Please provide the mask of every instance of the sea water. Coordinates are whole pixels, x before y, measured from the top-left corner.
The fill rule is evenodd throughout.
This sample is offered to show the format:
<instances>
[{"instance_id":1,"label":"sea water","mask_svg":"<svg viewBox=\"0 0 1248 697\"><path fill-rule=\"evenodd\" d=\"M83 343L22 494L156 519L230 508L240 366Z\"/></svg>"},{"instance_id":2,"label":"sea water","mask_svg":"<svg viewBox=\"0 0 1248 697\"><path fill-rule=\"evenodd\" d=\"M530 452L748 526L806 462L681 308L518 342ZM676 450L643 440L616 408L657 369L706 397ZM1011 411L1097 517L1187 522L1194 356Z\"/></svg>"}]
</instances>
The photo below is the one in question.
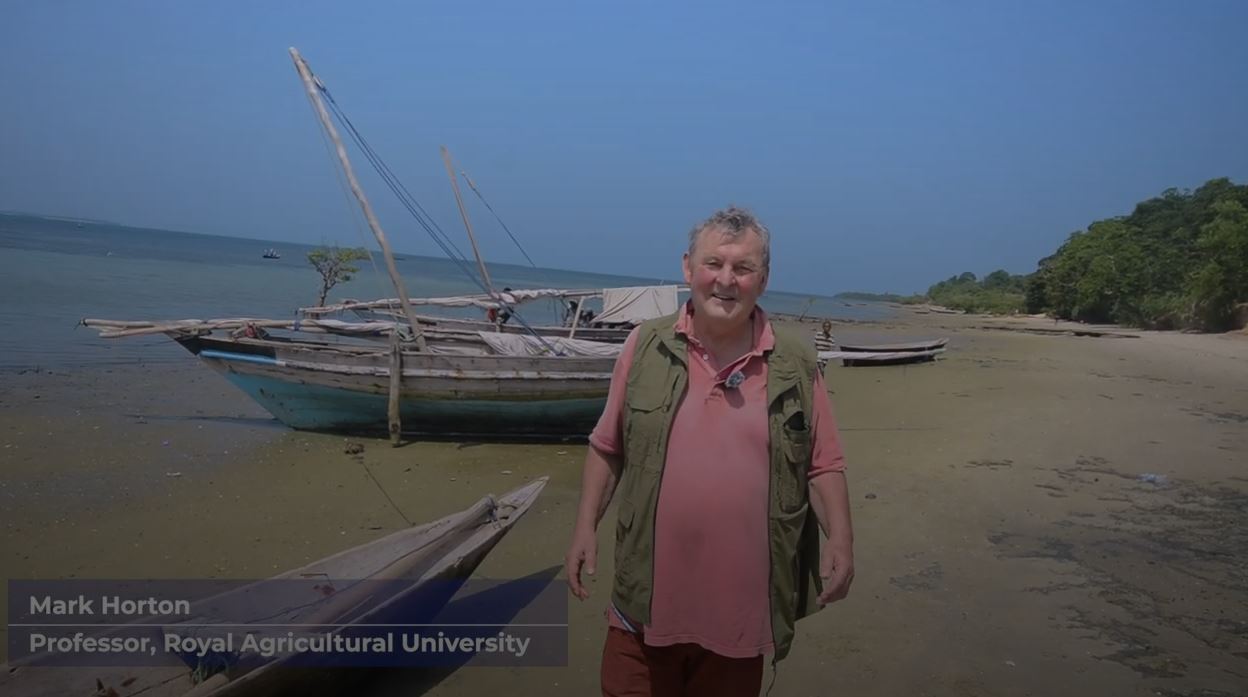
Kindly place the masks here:
<instances>
[{"instance_id":1,"label":"sea water","mask_svg":"<svg viewBox=\"0 0 1248 697\"><path fill-rule=\"evenodd\" d=\"M102 340L95 329L79 326L83 318L123 320L166 320L246 317L276 319L295 318L297 308L315 305L321 277L306 261L311 245L128 227L118 224L0 213L0 370L183 360L187 354L164 335ZM601 288L683 282L676 278L632 277L489 263L489 272L495 288ZM449 259L400 254L396 264L411 297L425 297L479 293L474 264L462 265ZM864 319L888 316L886 305L846 303L833 298L769 291L760 302L769 311L833 318ZM357 277L332 289L328 303L348 298L364 300L396 296L379 252L373 252L373 259L360 262ZM539 301L521 306L522 317L531 324L557 322L560 309L555 301ZM421 308L422 313L481 318L481 310L440 310ZM262 258L270 247L279 251L281 259Z\"/></svg>"}]
</instances>

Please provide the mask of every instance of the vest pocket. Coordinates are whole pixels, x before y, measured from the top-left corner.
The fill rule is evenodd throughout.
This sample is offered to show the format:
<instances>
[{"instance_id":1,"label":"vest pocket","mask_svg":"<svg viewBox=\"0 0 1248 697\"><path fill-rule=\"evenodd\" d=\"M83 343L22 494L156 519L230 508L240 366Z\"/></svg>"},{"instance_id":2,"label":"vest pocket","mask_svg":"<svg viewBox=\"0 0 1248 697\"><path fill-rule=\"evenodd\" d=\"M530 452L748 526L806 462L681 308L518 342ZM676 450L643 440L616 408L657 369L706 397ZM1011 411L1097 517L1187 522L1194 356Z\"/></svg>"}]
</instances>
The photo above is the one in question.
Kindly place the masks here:
<instances>
[{"instance_id":1,"label":"vest pocket","mask_svg":"<svg viewBox=\"0 0 1248 697\"><path fill-rule=\"evenodd\" d=\"M635 508L631 501L624 497L617 513L617 519L615 535L615 591L629 598L637 597L641 582L636 573L636 563L638 543L637 534L633 529L635 514Z\"/></svg>"},{"instance_id":2,"label":"vest pocket","mask_svg":"<svg viewBox=\"0 0 1248 697\"><path fill-rule=\"evenodd\" d=\"M784 457L778 482L781 498L780 502L782 511L787 513L796 511L806 503L807 474L809 470L812 449L811 442L811 432L806 426L802 415L799 411L782 426L782 450Z\"/></svg>"},{"instance_id":3,"label":"vest pocket","mask_svg":"<svg viewBox=\"0 0 1248 697\"><path fill-rule=\"evenodd\" d=\"M771 580L772 618L773 636L777 643L787 645L792 639L796 620L802 614L800 604L801 599L802 567L801 560L803 531L810 511L808 505L802 504L794 510L772 516L769 522L769 543L773 570Z\"/></svg>"},{"instance_id":4,"label":"vest pocket","mask_svg":"<svg viewBox=\"0 0 1248 697\"><path fill-rule=\"evenodd\" d=\"M651 472L659 472L662 468L665 456L662 446L666 440L663 435L668 425L670 395L664 394L641 395L626 397L625 410L625 447L628 454L627 463L640 462L642 469Z\"/></svg>"},{"instance_id":5,"label":"vest pocket","mask_svg":"<svg viewBox=\"0 0 1248 697\"><path fill-rule=\"evenodd\" d=\"M671 399L670 390L647 390L639 388L627 392L625 398L625 405L629 410L644 412L650 412L665 407Z\"/></svg>"},{"instance_id":6,"label":"vest pocket","mask_svg":"<svg viewBox=\"0 0 1248 697\"><path fill-rule=\"evenodd\" d=\"M634 530L635 507L629 499L625 498L621 500L618 513L615 534L615 552L617 573L624 573L633 567L632 561L637 556L638 536Z\"/></svg>"},{"instance_id":7,"label":"vest pocket","mask_svg":"<svg viewBox=\"0 0 1248 697\"><path fill-rule=\"evenodd\" d=\"M784 445L786 458L793 464L807 470L811 457L811 432L808 428L795 429L786 424L784 428Z\"/></svg>"},{"instance_id":8,"label":"vest pocket","mask_svg":"<svg viewBox=\"0 0 1248 697\"><path fill-rule=\"evenodd\" d=\"M617 514L616 537L617 546L623 541L627 531L631 529L635 513L633 504L626 498L621 500L620 506Z\"/></svg>"}]
</instances>

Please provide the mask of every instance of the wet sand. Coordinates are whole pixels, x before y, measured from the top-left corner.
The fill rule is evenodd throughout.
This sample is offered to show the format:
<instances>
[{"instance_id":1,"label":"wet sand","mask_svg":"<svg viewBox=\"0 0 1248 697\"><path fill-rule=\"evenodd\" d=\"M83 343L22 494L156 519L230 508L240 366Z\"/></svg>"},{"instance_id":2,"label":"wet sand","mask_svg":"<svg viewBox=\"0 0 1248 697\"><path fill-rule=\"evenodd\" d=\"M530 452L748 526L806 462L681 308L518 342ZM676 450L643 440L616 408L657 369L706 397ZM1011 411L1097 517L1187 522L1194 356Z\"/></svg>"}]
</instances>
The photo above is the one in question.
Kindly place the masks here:
<instances>
[{"instance_id":1,"label":"wet sand","mask_svg":"<svg viewBox=\"0 0 1248 697\"><path fill-rule=\"evenodd\" d=\"M1028 320L903 312L895 322L837 324L837 339L950 337L949 351L933 364L873 368L829 366L826 373L845 441L856 528L856 581L848 599L800 623L793 655L781 665L772 694L969 695L1033 694L1217 696L1248 692L1248 336L1125 332L1137 338L1101 338L1050 333L1080 326ZM517 578L560 567L576 505L584 444L413 443L396 449L384 441L290 432L189 355L183 364L0 375L0 564L10 578L259 578L463 508L487 493L502 493L538 476L552 477L538 503L477 569L479 578ZM611 559L610 513L600 536L602 562L590 601L569 600L569 667L553 669L462 668L455 672L348 671L322 690L382 695L595 694Z\"/></svg>"}]
</instances>

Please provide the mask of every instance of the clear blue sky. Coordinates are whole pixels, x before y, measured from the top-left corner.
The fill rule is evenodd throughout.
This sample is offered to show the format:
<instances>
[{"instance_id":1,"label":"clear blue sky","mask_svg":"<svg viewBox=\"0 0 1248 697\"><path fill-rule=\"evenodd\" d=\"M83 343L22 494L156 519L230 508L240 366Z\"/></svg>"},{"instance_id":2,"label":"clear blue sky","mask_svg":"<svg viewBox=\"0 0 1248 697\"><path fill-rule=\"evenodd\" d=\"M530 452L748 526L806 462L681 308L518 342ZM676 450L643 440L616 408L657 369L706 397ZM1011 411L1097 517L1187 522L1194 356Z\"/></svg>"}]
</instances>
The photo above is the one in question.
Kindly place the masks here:
<instances>
[{"instance_id":1,"label":"clear blue sky","mask_svg":"<svg viewBox=\"0 0 1248 697\"><path fill-rule=\"evenodd\" d=\"M467 251L437 146L445 143L542 266L650 276L674 276L688 227L717 207L733 202L753 208L773 229L773 289L799 292L914 291L962 270L1029 272L1071 232L1173 186L1187 189L1219 175L1248 182L1248 3L1241 0L892 3L627 2L83 2L15 0L0 8L0 209L100 218L142 226L312 243L362 241L285 50L295 45L419 200ZM441 255L373 175L364 182L396 247L405 252ZM470 209L489 259L524 261L479 203Z\"/></svg>"}]
</instances>

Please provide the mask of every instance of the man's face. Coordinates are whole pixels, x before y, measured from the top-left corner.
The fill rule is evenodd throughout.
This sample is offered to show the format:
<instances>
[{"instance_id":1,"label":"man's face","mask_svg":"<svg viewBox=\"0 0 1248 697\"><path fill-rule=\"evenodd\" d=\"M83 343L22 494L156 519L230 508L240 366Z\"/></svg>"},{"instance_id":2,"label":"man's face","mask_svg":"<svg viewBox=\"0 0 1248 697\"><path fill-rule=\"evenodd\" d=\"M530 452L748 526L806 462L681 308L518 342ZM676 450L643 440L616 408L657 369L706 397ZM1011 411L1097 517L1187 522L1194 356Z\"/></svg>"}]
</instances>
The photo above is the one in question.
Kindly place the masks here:
<instances>
[{"instance_id":1,"label":"man's face","mask_svg":"<svg viewBox=\"0 0 1248 697\"><path fill-rule=\"evenodd\" d=\"M702 231L692 253L684 254L683 265L685 279L690 288L694 312L706 320L725 327L747 322L767 283L767 272L763 266L763 246L761 236L750 230L732 239L716 229Z\"/></svg>"}]
</instances>

